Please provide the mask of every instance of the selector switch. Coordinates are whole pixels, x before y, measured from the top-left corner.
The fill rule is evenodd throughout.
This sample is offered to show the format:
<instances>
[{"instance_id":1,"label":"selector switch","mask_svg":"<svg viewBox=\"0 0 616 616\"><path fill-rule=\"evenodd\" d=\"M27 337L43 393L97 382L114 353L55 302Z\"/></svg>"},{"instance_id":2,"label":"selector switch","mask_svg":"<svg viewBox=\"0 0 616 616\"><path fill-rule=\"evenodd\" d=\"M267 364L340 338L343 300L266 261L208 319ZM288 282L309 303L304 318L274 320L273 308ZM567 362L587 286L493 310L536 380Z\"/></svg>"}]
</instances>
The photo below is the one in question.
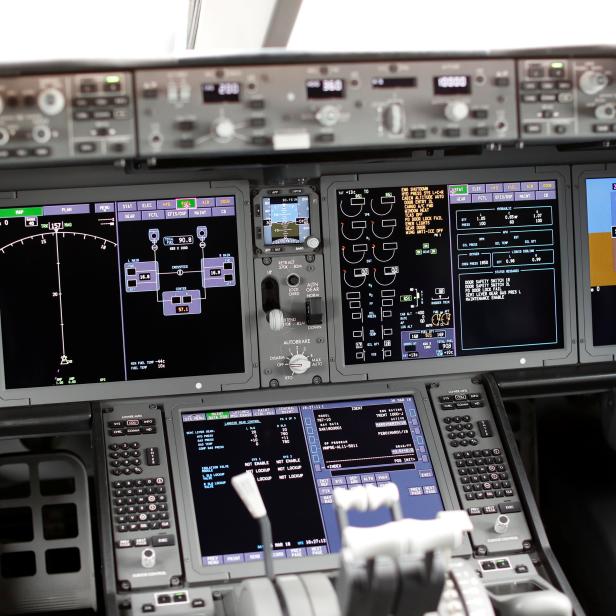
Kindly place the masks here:
<instances>
[{"instance_id":1,"label":"selector switch","mask_svg":"<svg viewBox=\"0 0 616 616\"><path fill-rule=\"evenodd\" d=\"M462 101L453 101L446 104L444 110L444 114L447 120L451 122L458 122L462 121L468 117L469 113L469 108L468 104Z\"/></svg>"},{"instance_id":2,"label":"selector switch","mask_svg":"<svg viewBox=\"0 0 616 616\"><path fill-rule=\"evenodd\" d=\"M65 98L63 93L59 90L55 88L49 88L40 92L37 100L39 108L45 115L54 116L62 112L65 106Z\"/></svg>"},{"instance_id":3,"label":"selector switch","mask_svg":"<svg viewBox=\"0 0 616 616\"><path fill-rule=\"evenodd\" d=\"M579 89L585 94L590 96L600 93L608 84L608 79L606 75L600 72L590 70L585 72L580 76L579 83Z\"/></svg>"},{"instance_id":4,"label":"selector switch","mask_svg":"<svg viewBox=\"0 0 616 616\"><path fill-rule=\"evenodd\" d=\"M311 367L311 363L310 359L303 354L295 354L290 358L289 363L289 368L293 374L301 375L308 371Z\"/></svg>"}]
</instances>

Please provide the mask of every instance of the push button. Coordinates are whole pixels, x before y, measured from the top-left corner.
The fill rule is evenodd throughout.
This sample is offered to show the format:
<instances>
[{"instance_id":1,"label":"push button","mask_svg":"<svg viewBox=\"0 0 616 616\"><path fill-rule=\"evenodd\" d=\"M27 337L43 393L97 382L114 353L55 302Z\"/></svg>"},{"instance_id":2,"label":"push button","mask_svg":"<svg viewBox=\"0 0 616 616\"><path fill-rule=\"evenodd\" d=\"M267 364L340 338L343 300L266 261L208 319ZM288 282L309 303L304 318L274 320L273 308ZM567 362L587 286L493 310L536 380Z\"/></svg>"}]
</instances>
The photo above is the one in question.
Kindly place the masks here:
<instances>
[{"instance_id":1,"label":"push button","mask_svg":"<svg viewBox=\"0 0 616 616\"><path fill-rule=\"evenodd\" d=\"M519 502L513 502L509 503L503 503L499 504L499 509L500 513L505 514L516 513L521 511L521 506Z\"/></svg>"}]
</instances>

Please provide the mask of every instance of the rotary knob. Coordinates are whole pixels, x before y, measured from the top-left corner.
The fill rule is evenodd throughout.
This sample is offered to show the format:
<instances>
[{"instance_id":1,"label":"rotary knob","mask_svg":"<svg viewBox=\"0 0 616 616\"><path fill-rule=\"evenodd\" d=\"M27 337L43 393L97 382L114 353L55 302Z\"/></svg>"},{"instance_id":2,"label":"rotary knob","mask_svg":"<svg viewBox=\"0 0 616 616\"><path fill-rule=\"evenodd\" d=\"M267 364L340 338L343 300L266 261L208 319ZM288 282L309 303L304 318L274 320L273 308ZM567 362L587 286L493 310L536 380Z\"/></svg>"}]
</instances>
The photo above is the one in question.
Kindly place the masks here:
<instances>
[{"instance_id":1,"label":"rotary knob","mask_svg":"<svg viewBox=\"0 0 616 616\"><path fill-rule=\"evenodd\" d=\"M235 125L230 119L226 118L220 118L213 123L213 132L218 141L224 142L228 142L234 137L235 133Z\"/></svg>"},{"instance_id":2,"label":"rotary knob","mask_svg":"<svg viewBox=\"0 0 616 616\"><path fill-rule=\"evenodd\" d=\"M495 521L494 526L494 532L498 534L502 534L506 532L509 528L510 520L509 516L505 515L499 515Z\"/></svg>"},{"instance_id":3,"label":"rotary knob","mask_svg":"<svg viewBox=\"0 0 616 616\"><path fill-rule=\"evenodd\" d=\"M447 120L451 122L459 122L465 119L469 114L469 108L466 102L459 101L454 101L447 103L444 109L444 114Z\"/></svg>"},{"instance_id":4,"label":"rotary knob","mask_svg":"<svg viewBox=\"0 0 616 616\"><path fill-rule=\"evenodd\" d=\"M608 79L605 74L597 71L588 70L581 75L579 81L579 87L582 92L587 95L595 95L604 89L608 84Z\"/></svg>"},{"instance_id":5,"label":"rotary knob","mask_svg":"<svg viewBox=\"0 0 616 616\"><path fill-rule=\"evenodd\" d=\"M295 354L290 358L289 363L289 367L293 375L297 375L304 374L311 367L311 363L310 359L303 354Z\"/></svg>"},{"instance_id":6,"label":"rotary knob","mask_svg":"<svg viewBox=\"0 0 616 616\"><path fill-rule=\"evenodd\" d=\"M10 138L10 134L7 128L3 127L0 127L0 146L4 146L5 145L9 142Z\"/></svg>"},{"instance_id":7,"label":"rotary knob","mask_svg":"<svg viewBox=\"0 0 616 616\"><path fill-rule=\"evenodd\" d=\"M37 100L38 105L40 109L45 115L52 116L56 115L62 112L65 106L65 98L63 93L59 89L53 88L47 88L39 93Z\"/></svg>"},{"instance_id":8,"label":"rotary knob","mask_svg":"<svg viewBox=\"0 0 616 616\"><path fill-rule=\"evenodd\" d=\"M308 236L305 240L304 244L305 242L306 247L312 250L316 250L320 245L320 241L318 237L314 236Z\"/></svg>"},{"instance_id":9,"label":"rotary knob","mask_svg":"<svg viewBox=\"0 0 616 616\"><path fill-rule=\"evenodd\" d=\"M616 108L614 104L610 103L604 103L596 107L594 113L595 117L600 120L613 120L616 116Z\"/></svg>"},{"instance_id":10,"label":"rotary knob","mask_svg":"<svg viewBox=\"0 0 616 616\"><path fill-rule=\"evenodd\" d=\"M339 108L333 105L325 105L318 110L315 116L316 120L323 126L327 127L331 127L337 124L340 119L341 113Z\"/></svg>"},{"instance_id":11,"label":"rotary knob","mask_svg":"<svg viewBox=\"0 0 616 616\"><path fill-rule=\"evenodd\" d=\"M383 124L385 128L390 134L397 135L402 133L404 126L404 108L400 103L394 102L386 106L383 112Z\"/></svg>"},{"instance_id":12,"label":"rotary knob","mask_svg":"<svg viewBox=\"0 0 616 616\"><path fill-rule=\"evenodd\" d=\"M51 138L52 134L50 128L46 125L35 125L32 130L32 138L36 143L43 144L47 143Z\"/></svg>"}]
</instances>

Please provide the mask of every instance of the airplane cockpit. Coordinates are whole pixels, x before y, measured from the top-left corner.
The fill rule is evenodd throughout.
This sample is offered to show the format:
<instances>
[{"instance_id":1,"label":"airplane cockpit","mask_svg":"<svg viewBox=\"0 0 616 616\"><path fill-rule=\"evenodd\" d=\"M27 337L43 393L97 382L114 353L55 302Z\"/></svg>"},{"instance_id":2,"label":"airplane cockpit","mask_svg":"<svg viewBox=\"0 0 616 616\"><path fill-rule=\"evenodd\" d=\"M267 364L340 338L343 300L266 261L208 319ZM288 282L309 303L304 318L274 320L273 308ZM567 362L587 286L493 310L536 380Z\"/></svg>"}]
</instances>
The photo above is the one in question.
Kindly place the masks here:
<instances>
[{"instance_id":1,"label":"airplane cockpit","mask_svg":"<svg viewBox=\"0 0 616 616\"><path fill-rule=\"evenodd\" d=\"M26 0L5 12L0 72L0 614L74 616L589 616L614 614L616 455L616 47L609 47L614 9L573 19L529 3L496 28L495 4L468 12L452 2L430 7L396 0L348 3L337 0L144 0L49 4ZM22 34L31 27L33 44L26 50ZM78 21L57 19L60 10Z\"/></svg>"}]
</instances>

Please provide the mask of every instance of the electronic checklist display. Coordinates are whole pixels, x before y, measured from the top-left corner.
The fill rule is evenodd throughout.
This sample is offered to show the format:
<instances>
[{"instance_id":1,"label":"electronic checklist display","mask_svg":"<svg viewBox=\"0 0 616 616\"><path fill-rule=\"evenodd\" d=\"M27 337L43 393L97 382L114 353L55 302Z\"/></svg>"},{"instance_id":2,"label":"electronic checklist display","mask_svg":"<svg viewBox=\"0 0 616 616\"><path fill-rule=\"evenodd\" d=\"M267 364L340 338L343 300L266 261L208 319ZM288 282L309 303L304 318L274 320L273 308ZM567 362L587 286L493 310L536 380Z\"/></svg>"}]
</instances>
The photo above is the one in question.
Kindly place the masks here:
<instances>
[{"instance_id":1,"label":"electronic checklist display","mask_svg":"<svg viewBox=\"0 0 616 616\"><path fill-rule=\"evenodd\" d=\"M603 177L585 179L588 252L588 266L592 329L592 345L600 346L616 345L616 326L613 317L616 306L616 177Z\"/></svg>"},{"instance_id":2,"label":"electronic checklist display","mask_svg":"<svg viewBox=\"0 0 616 616\"><path fill-rule=\"evenodd\" d=\"M347 367L392 362L418 362L476 356L562 349L566 345L563 318L559 181L556 176L540 178L524 172L499 177L499 172L484 172L479 181L473 172L432 173L433 181L421 182L422 173L406 178L402 175L366 176L346 187L343 182L334 182L329 189L329 199L335 199L335 220L330 221L337 253L332 269L333 283L339 285L339 307L342 324L341 345Z\"/></svg>"},{"instance_id":3,"label":"electronic checklist display","mask_svg":"<svg viewBox=\"0 0 616 616\"><path fill-rule=\"evenodd\" d=\"M248 470L254 474L272 522L274 559L292 559L330 554L340 551L340 535L333 503L333 489L348 489L358 485L395 483L399 489L403 513L407 517L431 519L444 507L413 396L402 397L316 402L253 408L226 408L209 411L190 411L181 414L183 437L193 500L202 565L206 567L256 562L264 559L258 523L250 516L229 481L235 475ZM350 524L368 526L391 521L391 515L385 508L366 513L350 512Z\"/></svg>"},{"instance_id":4,"label":"electronic checklist display","mask_svg":"<svg viewBox=\"0 0 616 616\"><path fill-rule=\"evenodd\" d=\"M0 309L5 390L45 387L65 389L78 385L129 382L176 377L243 373L245 369L241 291L242 276L238 248L238 224L235 207L236 193L210 195L204 192L181 192L182 186L157 187L157 198L152 198L152 187L139 188L115 190L115 199L84 199L80 202L48 201L33 205L0 209Z\"/></svg>"}]
</instances>

